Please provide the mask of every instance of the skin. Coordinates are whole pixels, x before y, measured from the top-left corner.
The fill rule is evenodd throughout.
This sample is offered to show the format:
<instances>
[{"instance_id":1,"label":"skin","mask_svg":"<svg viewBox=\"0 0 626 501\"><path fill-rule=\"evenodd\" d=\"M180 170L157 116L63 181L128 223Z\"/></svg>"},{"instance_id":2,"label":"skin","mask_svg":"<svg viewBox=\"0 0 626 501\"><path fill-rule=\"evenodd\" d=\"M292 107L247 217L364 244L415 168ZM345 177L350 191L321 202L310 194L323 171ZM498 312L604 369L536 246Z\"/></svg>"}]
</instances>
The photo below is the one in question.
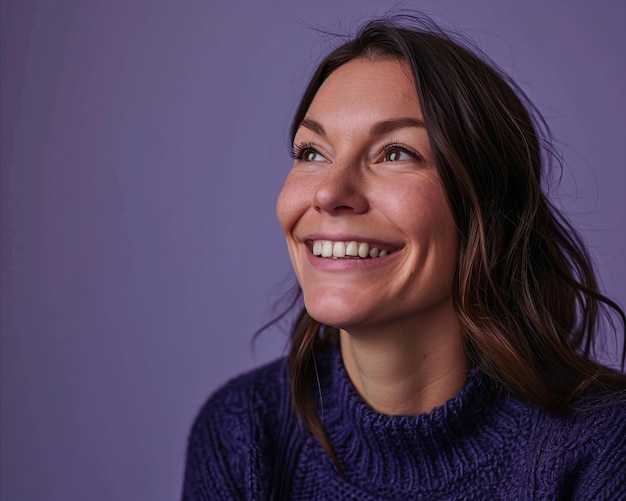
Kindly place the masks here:
<instances>
[{"instance_id":1,"label":"skin","mask_svg":"<svg viewBox=\"0 0 626 501\"><path fill-rule=\"evenodd\" d=\"M390 59L355 59L338 68L323 82L295 136L296 158L277 201L277 215L285 235L293 267L303 291L306 308L311 316L322 323L340 328L341 352L347 372L360 395L376 411L390 415L415 415L432 410L457 394L466 379L466 366L462 343L451 295L458 254L457 232L436 167L433 163L430 146L413 80L405 63ZM391 252L385 257L364 260L356 258L320 258L312 254L312 240L373 242Z\"/></svg>"}]
</instances>

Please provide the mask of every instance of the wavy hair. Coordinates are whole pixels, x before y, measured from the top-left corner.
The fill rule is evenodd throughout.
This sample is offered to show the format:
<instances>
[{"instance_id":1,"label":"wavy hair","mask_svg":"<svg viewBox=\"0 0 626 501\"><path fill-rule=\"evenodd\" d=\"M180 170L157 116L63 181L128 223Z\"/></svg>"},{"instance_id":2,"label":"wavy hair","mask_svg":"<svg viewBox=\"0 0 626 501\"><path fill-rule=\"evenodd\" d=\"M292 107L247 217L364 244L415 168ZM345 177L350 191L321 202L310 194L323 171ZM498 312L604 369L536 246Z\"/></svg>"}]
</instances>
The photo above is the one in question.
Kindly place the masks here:
<instances>
[{"instance_id":1,"label":"wavy hair","mask_svg":"<svg viewBox=\"0 0 626 501\"><path fill-rule=\"evenodd\" d=\"M314 72L294 116L291 129L292 140L321 84L337 68L355 58L393 58L406 62L411 70L435 161L458 230L459 256L452 294L469 364L477 367L516 396L534 404L549 413L565 412L572 407L573 399L592 383L611 392L626 389L626 376L595 362L593 355L600 326L608 325L625 337L626 318L620 306L600 293L593 267L582 238L545 195L542 185L555 160L559 162L546 121L515 82L461 37L449 35L428 19L401 15L367 22L354 37L328 54ZM303 309L295 321L289 351L293 408L307 429L321 442L337 466L341 468L315 409L315 353L336 339L337 330L320 324ZM614 318L623 325L616 329Z\"/></svg>"}]
</instances>

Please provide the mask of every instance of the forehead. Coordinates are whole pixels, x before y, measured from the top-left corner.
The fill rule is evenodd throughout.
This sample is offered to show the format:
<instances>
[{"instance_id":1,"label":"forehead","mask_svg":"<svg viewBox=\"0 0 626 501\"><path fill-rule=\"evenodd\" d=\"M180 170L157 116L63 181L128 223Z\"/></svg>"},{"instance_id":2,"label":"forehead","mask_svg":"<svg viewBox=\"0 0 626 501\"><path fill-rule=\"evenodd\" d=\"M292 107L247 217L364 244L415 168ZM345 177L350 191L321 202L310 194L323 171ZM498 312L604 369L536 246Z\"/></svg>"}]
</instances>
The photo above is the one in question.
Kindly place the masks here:
<instances>
[{"instance_id":1,"label":"forehead","mask_svg":"<svg viewBox=\"0 0 626 501\"><path fill-rule=\"evenodd\" d=\"M398 115L422 118L421 110L410 68L404 61L393 59L372 59L361 58L352 60L333 71L321 85L310 106L307 115L322 119L326 117L344 117L357 114L362 118L370 114L375 119L390 118Z\"/></svg>"}]
</instances>

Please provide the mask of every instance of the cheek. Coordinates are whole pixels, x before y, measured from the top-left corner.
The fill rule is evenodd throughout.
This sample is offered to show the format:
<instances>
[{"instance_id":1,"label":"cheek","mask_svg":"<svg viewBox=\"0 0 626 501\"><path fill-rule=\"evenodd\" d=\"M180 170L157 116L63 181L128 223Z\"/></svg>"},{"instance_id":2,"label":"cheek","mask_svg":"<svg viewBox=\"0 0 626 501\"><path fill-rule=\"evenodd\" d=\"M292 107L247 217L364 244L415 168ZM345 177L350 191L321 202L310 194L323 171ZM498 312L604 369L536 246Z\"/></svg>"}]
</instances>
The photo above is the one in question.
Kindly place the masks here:
<instances>
[{"instance_id":1,"label":"cheek","mask_svg":"<svg viewBox=\"0 0 626 501\"><path fill-rule=\"evenodd\" d=\"M394 220L409 233L421 238L431 236L437 239L443 238L444 236L456 233L454 221L443 190L435 180L427 183L408 183L396 185L386 193L381 203L385 203Z\"/></svg>"},{"instance_id":2,"label":"cheek","mask_svg":"<svg viewBox=\"0 0 626 501\"><path fill-rule=\"evenodd\" d=\"M297 210L297 203L298 197L293 183L291 183L288 177L278 196L276 204L276 212L278 220L285 234L287 234L295 223Z\"/></svg>"},{"instance_id":3,"label":"cheek","mask_svg":"<svg viewBox=\"0 0 626 501\"><path fill-rule=\"evenodd\" d=\"M306 204L304 204L304 195L301 190L298 190L298 183L294 183L291 177L288 177L277 198L276 207L276 212L279 223L286 237L287 248L295 275L299 283L302 283L298 264L295 240L292 236L292 231L306 209Z\"/></svg>"},{"instance_id":4,"label":"cheek","mask_svg":"<svg viewBox=\"0 0 626 501\"><path fill-rule=\"evenodd\" d=\"M458 253L458 234L455 222L442 187L438 183L434 183L427 189L415 190L404 197L398 197L398 206L396 210L397 217L402 221L403 227L410 238L417 242L417 246L428 250L427 256L437 261L437 265L442 267L441 271L448 275L455 272ZM419 196L414 195L418 192Z\"/></svg>"},{"instance_id":5,"label":"cheek","mask_svg":"<svg viewBox=\"0 0 626 501\"><path fill-rule=\"evenodd\" d=\"M432 216L430 228L431 234L437 254L437 265L442 281L451 283L456 272L458 264L458 254L459 250L458 233L451 211L447 204L446 200L442 196L435 205L434 212Z\"/></svg>"},{"instance_id":6,"label":"cheek","mask_svg":"<svg viewBox=\"0 0 626 501\"><path fill-rule=\"evenodd\" d=\"M276 209L278 220L286 236L288 236L294 229L294 227L311 206L312 196L313 190L311 180L305 176L297 175L292 171L288 176L277 198Z\"/></svg>"}]
</instances>

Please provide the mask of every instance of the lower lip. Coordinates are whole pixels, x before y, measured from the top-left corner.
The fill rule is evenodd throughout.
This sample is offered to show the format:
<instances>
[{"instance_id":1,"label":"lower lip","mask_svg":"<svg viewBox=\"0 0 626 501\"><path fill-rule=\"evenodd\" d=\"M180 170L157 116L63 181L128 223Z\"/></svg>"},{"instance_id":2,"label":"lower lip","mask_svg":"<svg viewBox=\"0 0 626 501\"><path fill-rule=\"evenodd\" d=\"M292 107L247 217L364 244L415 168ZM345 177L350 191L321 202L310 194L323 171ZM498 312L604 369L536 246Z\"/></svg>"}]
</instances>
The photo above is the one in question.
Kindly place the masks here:
<instances>
[{"instance_id":1,"label":"lower lip","mask_svg":"<svg viewBox=\"0 0 626 501\"><path fill-rule=\"evenodd\" d=\"M382 257L362 259L364 258L324 258L316 256L307 248L306 252L309 261L312 266L317 269L334 271L357 270L364 270L376 268L386 265L391 260L393 260L398 253L398 251L388 254Z\"/></svg>"}]
</instances>

